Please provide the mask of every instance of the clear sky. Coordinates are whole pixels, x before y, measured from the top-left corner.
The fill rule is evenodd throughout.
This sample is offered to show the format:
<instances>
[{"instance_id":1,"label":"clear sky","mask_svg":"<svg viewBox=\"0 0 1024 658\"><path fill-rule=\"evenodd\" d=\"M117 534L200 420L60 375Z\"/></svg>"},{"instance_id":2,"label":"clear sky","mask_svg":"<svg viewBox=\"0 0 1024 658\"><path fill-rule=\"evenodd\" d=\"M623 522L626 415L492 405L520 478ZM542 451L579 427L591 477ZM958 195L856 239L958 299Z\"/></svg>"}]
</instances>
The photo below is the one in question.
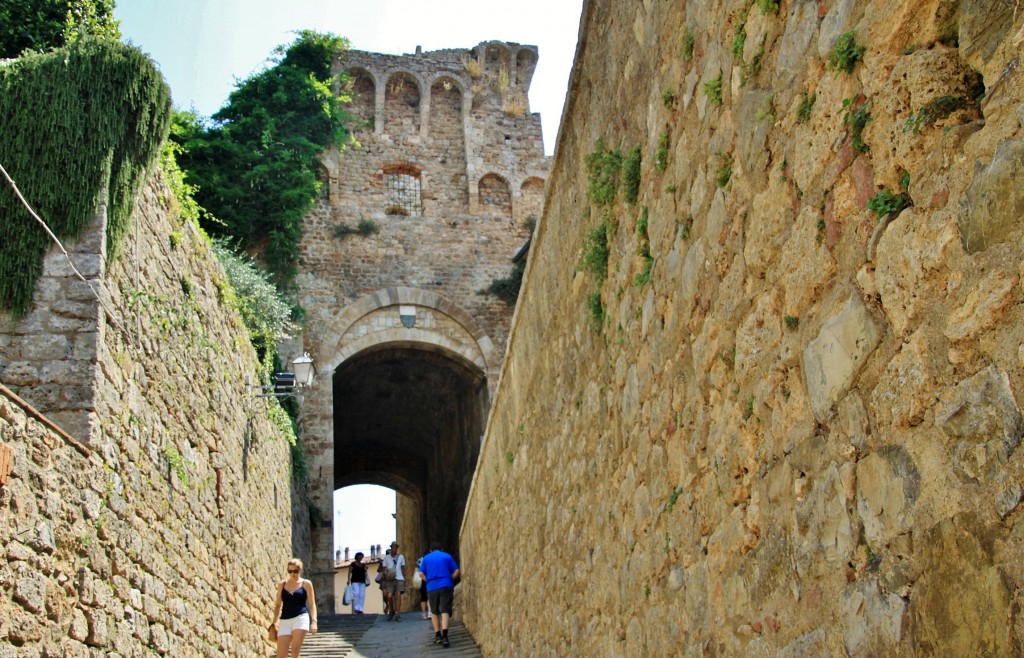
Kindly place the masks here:
<instances>
[{"instance_id":1,"label":"clear sky","mask_svg":"<svg viewBox=\"0 0 1024 658\"><path fill-rule=\"evenodd\" d=\"M583 0L518 0L513 3L491 0L116 0L115 12L123 37L155 59L172 90L174 106L209 116L221 108L237 82L262 68L275 47L293 42L296 30L311 29L348 38L352 49L391 54L414 53L418 44L425 51L454 48L471 48L484 41L498 40L538 46L539 59L529 94L531 111L541 113L545 152L552 154L575 50ZM381 487L361 485L335 491L335 548L368 551L370 544L388 545L395 537L395 492Z\"/></svg>"},{"instance_id":2,"label":"clear sky","mask_svg":"<svg viewBox=\"0 0 1024 658\"><path fill-rule=\"evenodd\" d=\"M175 106L183 110L192 107L203 116L210 116L222 106L235 83L261 68L275 47L293 42L295 30L308 29L337 34L348 39L353 49L392 54L413 53L418 44L426 51L453 48L471 48L483 41L498 40L538 46L539 58L530 93L531 111L541 113L546 153L553 151L577 39L582 0L518 0L513 3L490 0L116 0L115 13L124 37L150 55L159 65L172 90Z\"/></svg>"},{"instance_id":3,"label":"clear sky","mask_svg":"<svg viewBox=\"0 0 1024 658\"><path fill-rule=\"evenodd\" d=\"M350 557L354 556L355 552L361 551L368 555L370 546L380 544L384 551L396 537L396 523L393 515L396 511L396 495L393 490L375 485L355 485L336 491L334 496L335 512L334 510L335 548L343 551L347 547L351 548Z\"/></svg>"}]
</instances>

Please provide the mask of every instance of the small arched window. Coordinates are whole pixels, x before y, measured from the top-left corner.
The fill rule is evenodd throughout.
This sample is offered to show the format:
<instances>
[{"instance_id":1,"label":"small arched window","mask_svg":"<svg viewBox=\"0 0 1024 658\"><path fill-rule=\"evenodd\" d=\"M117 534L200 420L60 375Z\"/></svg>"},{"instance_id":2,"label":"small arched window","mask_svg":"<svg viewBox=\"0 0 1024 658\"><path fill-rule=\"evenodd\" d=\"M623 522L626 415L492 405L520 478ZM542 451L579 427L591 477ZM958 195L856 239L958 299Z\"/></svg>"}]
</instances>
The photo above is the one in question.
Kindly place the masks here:
<instances>
[{"instance_id":1,"label":"small arched window","mask_svg":"<svg viewBox=\"0 0 1024 658\"><path fill-rule=\"evenodd\" d=\"M351 101L348 106L349 111L353 117L361 120L351 123L355 131L372 129L375 118L375 86L373 78L366 70L359 68L352 68L347 73L348 92L351 96Z\"/></svg>"},{"instance_id":2,"label":"small arched window","mask_svg":"<svg viewBox=\"0 0 1024 658\"><path fill-rule=\"evenodd\" d=\"M495 217L512 217L510 185L506 179L499 175L492 173L481 178L478 185L478 197L480 209L485 215Z\"/></svg>"},{"instance_id":3,"label":"small arched window","mask_svg":"<svg viewBox=\"0 0 1024 658\"><path fill-rule=\"evenodd\" d=\"M422 212L421 180L419 171L409 166L396 166L385 169L384 174L384 182L386 197L385 213L389 215L420 216Z\"/></svg>"}]
</instances>

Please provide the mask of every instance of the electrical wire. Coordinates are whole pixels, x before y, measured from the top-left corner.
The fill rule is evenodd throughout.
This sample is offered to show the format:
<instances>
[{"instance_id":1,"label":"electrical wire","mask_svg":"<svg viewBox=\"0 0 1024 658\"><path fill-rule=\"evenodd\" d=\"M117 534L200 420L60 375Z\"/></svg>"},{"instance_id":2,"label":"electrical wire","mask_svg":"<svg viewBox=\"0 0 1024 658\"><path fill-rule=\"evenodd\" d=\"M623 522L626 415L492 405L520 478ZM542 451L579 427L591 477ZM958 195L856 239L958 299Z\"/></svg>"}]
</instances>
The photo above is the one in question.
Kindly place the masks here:
<instances>
[{"instance_id":1,"label":"electrical wire","mask_svg":"<svg viewBox=\"0 0 1024 658\"><path fill-rule=\"evenodd\" d=\"M118 322L117 317L94 286L92 281L88 280L76 267L71 257L61 242L44 221L34 210L22 194L16 183L11 177L0 162L0 172L10 185L17 197L33 218L43 229L61 251L75 275L88 286L93 295L106 312L108 318L124 335L130 345L134 346L134 342L128 331ZM102 280L97 279L98 285L103 286Z\"/></svg>"}]
</instances>

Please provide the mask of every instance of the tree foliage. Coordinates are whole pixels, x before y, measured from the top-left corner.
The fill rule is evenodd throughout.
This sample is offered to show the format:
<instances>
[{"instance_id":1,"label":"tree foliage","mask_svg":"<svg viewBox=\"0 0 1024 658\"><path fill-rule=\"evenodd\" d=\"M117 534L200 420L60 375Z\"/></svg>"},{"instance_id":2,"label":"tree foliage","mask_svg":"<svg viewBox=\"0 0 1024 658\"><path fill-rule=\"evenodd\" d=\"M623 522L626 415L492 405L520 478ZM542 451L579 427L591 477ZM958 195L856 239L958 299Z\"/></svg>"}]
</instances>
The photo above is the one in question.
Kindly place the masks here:
<instances>
[{"instance_id":1,"label":"tree foliage","mask_svg":"<svg viewBox=\"0 0 1024 658\"><path fill-rule=\"evenodd\" d=\"M302 217L312 208L320 193L320 155L332 145L343 145L349 134L346 128L351 116L342 107L349 98L333 91L340 86L330 67L336 54L348 46L345 38L303 30L291 45L275 48L271 66L239 83L226 104L208 123L192 113L179 113L178 127L172 135L185 149L179 158L189 183L197 187L196 200L218 220L204 222L204 228L212 234L232 236L244 249L261 254L276 284L287 293L293 289L297 266Z\"/></svg>"},{"instance_id":2,"label":"tree foliage","mask_svg":"<svg viewBox=\"0 0 1024 658\"><path fill-rule=\"evenodd\" d=\"M0 4L0 59L17 57L26 51L43 52L75 42L88 35L120 39L119 22L113 19L114 0L3 0Z\"/></svg>"}]
</instances>

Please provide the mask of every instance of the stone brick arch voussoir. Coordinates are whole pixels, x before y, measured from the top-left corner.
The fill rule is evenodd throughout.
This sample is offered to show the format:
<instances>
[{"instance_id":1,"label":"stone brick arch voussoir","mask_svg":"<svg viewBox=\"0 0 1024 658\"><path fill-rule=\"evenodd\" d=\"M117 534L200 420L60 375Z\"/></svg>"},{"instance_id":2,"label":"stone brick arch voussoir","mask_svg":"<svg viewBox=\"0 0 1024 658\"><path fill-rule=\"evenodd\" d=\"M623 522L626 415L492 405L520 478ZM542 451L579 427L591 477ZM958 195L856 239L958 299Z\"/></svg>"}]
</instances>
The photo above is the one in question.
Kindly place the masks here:
<instances>
[{"instance_id":1,"label":"stone brick arch voussoir","mask_svg":"<svg viewBox=\"0 0 1024 658\"><path fill-rule=\"evenodd\" d=\"M511 56L510 50L506 44L498 42L488 42L484 44L484 65L486 73L497 76L503 68L507 74Z\"/></svg>"},{"instance_id":2,"label":"stone brick arch voussoir","mask_svg":"<svg viewBox=\"0 0 1024 658\"><path fill-rule=\"evenodd\" d=\"M512 190L509 180L500 174L490 172L481 177L477 184L478 207L480 212L489 216L504 217L512 217Z\"/></svg>"},{"instance_id":3,"label":"stone brick arch voussoir","mask_svg":"<svg viewBox=\"0 0 1024 658\"><path fill-rule=\"evenodd\" d=\"M414 347L444 354L468 367L481 371L492 384L496 376L500 361L493 342L471 315L455 303L436 293L421 289L405 287L391 287L363 296L345 308L334 324L333 347L329 355L324 355L323 366L329 372L335 370L342 362L358 353L390 347ZM353 332L361 320L380 310L404 305L415 306L434 311L448 318L456 324L466 340L462 341L432 329L415 327L408 329L400 325L358 335Z\"/></svg>"},{"instance_id":4,"label":"stone brick arch voussoir","mask_svg":"<svg viewBox=\"0 0 1024 658\"><path fill-rule=\"evenodd\" d=\"M419 133L422 117L422 104L424 100L424 83L421 77L414 72L403 69L395 69L386 73L384 88L384 113L383 124L387 133L409 137Z\"/></svg>"},{"instance_id":5,"label":"stone brick arch voussoir","mask_svg":"<svg viewBox=\"0 0 1024 658\"><path fill-rule=\"evenodd\" d=\"M426 78L423 87L433 89L439 84L445 87L447 92L449 84L453 88L457 90L460 97L465 97L466 93L471 93L463 80L449 72L445 71L436 73Z\"/></svg>"},{"instance_id":6,"label":"stone brick arch voussoir","mask_svg":"<svg viewBox=\"0 0 1024 658\"><path fill-rule=\"evenodd\" d=\"M545 190L545 179L535 176L527 176L519 188L519 196L518 201L515 205L515 221L520 222L525 221L532 215L535 220L539 219L543 206Z\"/></svg>"},{"instance_id":7,"label":"stone brick arch voussoir","mask_svg":"<svg viewBox=\"0 0 1024 658\"><path fill-rule=\"evenodd\" d=\"M351 86L349 90L352 95L352 99L349 105L349 111L356 117L367 123L375 116L377 111L376 102L376 96L377 90L380 86L380 81L373 71L363 67L351 67L344 72L349 78Z\"/></svg>"},{"instance_id":8,"label":"stone brick arch voussoir","mask_svg":"<svg viewBox=\"0 0 1024 658\"><path fill-rule=\"evenodd\" d=\"M519 86L524 88L528 88L532 79L537 64L538 58L537 51L533 48L524 47L519 49L515 56L515 70L516 76L514 83Z\"/></svg>"}]
</instances>

